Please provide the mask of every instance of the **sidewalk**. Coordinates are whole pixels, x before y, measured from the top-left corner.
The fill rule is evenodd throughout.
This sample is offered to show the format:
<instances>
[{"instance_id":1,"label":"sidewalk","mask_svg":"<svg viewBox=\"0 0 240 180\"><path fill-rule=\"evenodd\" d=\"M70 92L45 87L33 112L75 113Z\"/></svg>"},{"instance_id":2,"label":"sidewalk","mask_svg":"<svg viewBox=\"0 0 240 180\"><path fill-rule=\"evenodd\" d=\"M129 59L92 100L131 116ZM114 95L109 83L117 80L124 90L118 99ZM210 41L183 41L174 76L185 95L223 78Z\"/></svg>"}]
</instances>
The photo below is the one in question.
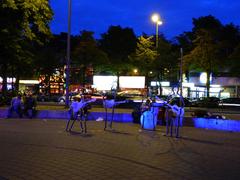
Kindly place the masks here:
<instances>
[{"instance_id":1,"label":"sidewalk","mask_svg":"<svg viewBox=\"0 0 240 180\"><path fill-rule=\"evenodd\" d=\"M240 179L240 173L239 169L240 161L240 133L234 133L222 131L214 131L189 127L184 127L181 131L182 138L178 139L161 135L165 132L165 127L159 125L156 131L139 131L139 125L131 123L113 123L114 131L103 131L104 122L88 121L88 134L80 134L77 127L71 134L64 131L66 123L64 120L35 119L31 120L25 119L2 119L0 122L0 179L9 179L13 180L18 179L87 179L102 179L106 180L111 179L149 179L153 180L164 179L192 179L196 180L209 179L213 180L226 179Z\"/></svg>"},{"instance_id":2,"label":"sidewalk","mask_svg":"<svg viewBox=\"0 0 240 180\"><path fill-rule=\"evenodd\" d=\"M56 104L58 105L47 105L49 106L43 105L38 105L37 108L38 112L36 118L46 119L51 118L63 119L67 119L68 117L67 109L62 105ZM196 109L200 109L209 111L213 114L217 114L224 115L227 119L240 120L240 110L238 109L234 110L218 108L217 109L213 109L189 107L185 107L185 118L192 118L191 113ZM132 113L133 109L129 108L130 109L124 108L120 108L116 107L115 109L115 113L114 120L120 122L131 122L133 121L131 113ZM93 107L90 111L90 117L88 118L95 120L99 117L105 117L105 112L104 108L100 107L95 107L94 105ZM0 107L0 118L6 118L7 114L7 107Z\"/></svg>"}]
</instances>

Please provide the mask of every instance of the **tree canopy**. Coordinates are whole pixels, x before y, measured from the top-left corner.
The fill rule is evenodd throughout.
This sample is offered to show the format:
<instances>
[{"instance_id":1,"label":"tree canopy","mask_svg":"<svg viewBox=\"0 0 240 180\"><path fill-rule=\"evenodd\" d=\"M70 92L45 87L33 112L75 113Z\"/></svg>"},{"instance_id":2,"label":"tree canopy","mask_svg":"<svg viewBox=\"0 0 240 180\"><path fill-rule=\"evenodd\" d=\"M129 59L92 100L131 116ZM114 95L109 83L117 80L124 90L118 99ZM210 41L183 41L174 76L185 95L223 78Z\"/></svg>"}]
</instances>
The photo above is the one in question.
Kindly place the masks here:
<instances>
[{"instance_id":1,"label":"tree canopy","mask_svg":"<svg viewBox=\"0 0 240 180\"><path fill-rule=\"evenodd\" d=\"M192 37L192 41L189 41L190 44L182 44L188 47L192 47L188 53L184 57L184 66L185 70L203 71L207 72L207 81L206 85L207 89L207 96L209 96L210 78L210 73L215 73L226 70L230 66L226 66L229 57L232 53L239 41L239 29L231 24L226 25L222 25L221 22L214 17L210 15L209 16L201 17L197 19L193 18L193 24L194 26L191 33L187 33L193 36L185 36L185 40L189 37ZM183 40L180 37L179 40ZM188 41L181 41L184 42L188 42Z\"/></svg>"},{"instance_id":2,"label":"tree canopy","mask_svg":"<svg viewBox=\"0 0 240 180\"><path fill-rule=\"evenodd\" d=\"M137 38L135 34L134 33L133 29L129 28L123 28L120 26L110 26L107 32L103 34L102 35L100 41L100 48L105 52L106 52L110 61L110 66L113 72L118 73L120 73L125 70L128 69L129 61L129 55L130 55L135 52L137 45Z\"/></svg>"},{"instance_id":3,"label":"tree canopy","mask_svg":"<svg viewBox=\"0 0 240 180\"><path fill-rule=\"evenodd\" d=\"M0 75L5 78L9 74L18 77L29 68L32 63L33 58L32 47L33 43L43 44L46 40L51 34L49 26L53 14L49 4L49 0L37 0L33 1L25 0L2 0L0 6L0 47L1 51L0 56L0 65L1 71ZM4 84L3 92L6 88Z\"/></svg>"},{"instance_id":4,"label":"tree canopy","mask_svg":"<svg viewBox=\"0 0 240 180\"><path fill-rule=\"evenodd\" d=\"M228 72L233 75L239 75L240 41L240 32L239 27L232 24L223 24L213 16L210 15L197 18L193 18L193 27L191 31L183 33L176 37L176 42L168 41L163 35L158 36L159 46L155 49L154 40L151 36L144 35L137 38L132 28L123 28L120 26L110 26L106 32L102 34L99 40L95 40L93 32L85 30L81 31L79 35L71 36L71 67L83 68L82 73L87 66L93 66L95 73L107 72L118 75L123 74L129 74L134 68L138 68L140 74L148 76L151 71L151 77L160 80L165 80L176 81L179 67L180 48L183 48L184 56L184 71L204 71L208 73L207 89L209 89L210 81L209 83L210 73ZM0 6L0 76L3 77L3 90L6 90L6 77L19 77L30 76L37 72L50 75L57 67L63 67L65 63L66 45L66 34L56 35L52 36L50 31L49 24L52 19L53 13L49 5L49 0L2 0Z\"/></svg>"}]
</instances>

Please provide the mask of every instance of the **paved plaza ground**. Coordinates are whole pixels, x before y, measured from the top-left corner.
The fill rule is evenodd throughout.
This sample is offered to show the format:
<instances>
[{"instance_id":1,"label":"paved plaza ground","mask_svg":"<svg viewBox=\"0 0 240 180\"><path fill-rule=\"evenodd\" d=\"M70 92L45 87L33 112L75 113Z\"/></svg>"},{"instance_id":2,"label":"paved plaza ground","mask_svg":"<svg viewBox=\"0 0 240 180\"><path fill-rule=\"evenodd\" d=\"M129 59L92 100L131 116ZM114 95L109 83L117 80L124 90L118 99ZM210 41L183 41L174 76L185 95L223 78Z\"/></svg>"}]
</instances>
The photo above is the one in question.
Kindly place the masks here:
<instances>
[{"instance_id":1,"label":"paved plaza ground","mask_svg":"<svg viewBox=\"0 0 240 180\"><path fill-rule=\"evenodd\" d=\"M165 130L165 126L158 126L156 131L152 131L140 130L140 125L131 123L113 123L114 130L103 131L104 122L88 121L88 134L83 134L79 133L79 128L75 128L72 133L66 132L65 129L66 121L53 119L0 119L0 179L7 179L11 180L20 179L83 179L105 180L110 179L147 179L151 180L166 179L212 179L240 179L240 133L229 132L225 131L216 131L191 127L183 127L181 130L181 138L177 139L176 138L163 136Z\"/></svg>"}]
</instances>

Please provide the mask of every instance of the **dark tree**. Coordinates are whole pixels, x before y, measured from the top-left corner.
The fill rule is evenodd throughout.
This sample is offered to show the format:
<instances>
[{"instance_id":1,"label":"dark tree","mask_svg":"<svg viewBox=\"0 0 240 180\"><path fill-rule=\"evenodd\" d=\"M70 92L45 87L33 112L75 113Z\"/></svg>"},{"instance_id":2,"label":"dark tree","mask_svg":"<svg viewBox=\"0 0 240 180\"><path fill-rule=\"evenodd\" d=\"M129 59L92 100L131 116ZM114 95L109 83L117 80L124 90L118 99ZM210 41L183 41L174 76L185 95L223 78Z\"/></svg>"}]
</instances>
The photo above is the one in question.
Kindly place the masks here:
<instances>
[{"instance_id":1,"label":"dark tree","mask_svg":"<svg viewBox=\"0 0 240 180\"><path fill-rule=\"evenodd\" d=\"M76 37L77 43L76 41L76 45L73 48L73 54L72 65L75 69L79 69L81 71L75 71L76 77L76 78L81 79L83 84L85 83L85 75L88 67L90 67L94 69L95 73L104 69L108 63L108 61L107 54L102 51L97 45L97 41L95 40L93 36L93 32L87 31L81 31L80 36Z\"/></svg>"},{"instance_id":2,"label":"dark tree","mask_svg":"<svg viewBox=\"0 0 240 180\"><path fill-rule=\"evenodd\" d=\"M231 75L235 76L240 77L240 42L239 45L235 48L233 53L229 56L228 60L228 64L229 70L231 73Z\"/></svg>"},{"instance_id":3,"label":"dark tree","mask_svg":"<svg viewBox=\"0 0 240 180\"><path fill-rule=\"evenodd\" d=\"M0 76L2 76L4 80L3 83L3 94L6 90L6 82L5 78L8 76L15 76L18 80L27 70L32 63L32 59L33 55L31 49L32 42L43 43L46 37L47 37L51 34L50 32L49 23L52 17L52 12L50 8L48 0L28 1L24 0L20 1L5 0L1 1L0 8L0 47L1 51L0 56Z\"/></svg>"},{"instance_id":4,"label":"dark tree","mask_svg":"<svg viewBox=\"0 0 240 180\"><path fill-rule=\"evenodd\" d=\"M198 71L203 71L207 72L207 81L206 85L207 89L207 97L209 97L210 79L210 74L213 72L217 72L219 66L218 66L220 58L219 55L220 37L222 30L223 27L219 20L215 19L213 16L209 15L210 16L201 17L197 19L193 18L193 25L194 25L193 29L194 37L193 44L193 48L190 52L190 53L184 56L184 64L186 69Z\"/></svg>"},{"instance_id":5,"label":"dark tree","mask_svg":"<svg viewBox=\"0 0 240 180\"><path fill-rule=\"evenodd\" d=\"M110 62L110 67L113 73L116 73L118 77L122 72L126 72L129 68L129 55L130 55L135 52L137 45L137 39L132 29L130 28L123 28L120 26L110 26L107 32L103 34L102 35L100 41L100 46L102 50L106 52L109 58ZM117 84L119 90L119 80Z\"/></svg>"},{"instance_id":6,"label":"dark tree","mask_svg":"<svg viewBox=\"0 0 240 180\"><path fill-rule=\"evenodd\" d=\"M130 56L130 60L133 66L139 70L139 74L141 74L145 76L146 78L146 85L148 88L149 77L154 68L154 63L156 60L158 55L153 41L152 40L152 36L150 37L144 36L139 36L136 51L136 52Z\"/></svg>"}]
</instances>

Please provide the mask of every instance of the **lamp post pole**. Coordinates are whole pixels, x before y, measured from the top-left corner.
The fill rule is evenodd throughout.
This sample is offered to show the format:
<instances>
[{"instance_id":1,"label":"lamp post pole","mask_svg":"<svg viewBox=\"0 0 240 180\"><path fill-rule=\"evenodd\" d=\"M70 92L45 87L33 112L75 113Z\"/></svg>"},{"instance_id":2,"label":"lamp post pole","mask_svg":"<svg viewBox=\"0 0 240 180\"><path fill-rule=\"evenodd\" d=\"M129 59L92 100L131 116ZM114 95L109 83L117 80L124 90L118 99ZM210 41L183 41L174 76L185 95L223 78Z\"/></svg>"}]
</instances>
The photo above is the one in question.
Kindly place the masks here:
<instances>
[{"instance_id":1,"label":"lamp post pole","mask_svg":"<svg viewBox=\"0 0 240 180\"><path fill-rule=\"evenodd\" d=\"M160 16L157 14L153 14L152 16L152 20L155 24L156 22L156 50L158 47L158 26L161 25L162 25L162 21L160 20Z\"/></svg>"},{"instance_id":2,"label":"lamp post pole","mask_svg":"<svg viewBox=\"0 0 240 180\"><path fill-rule=\"evenodd\" d=\"M156 22L156 50L158 47L158 22Z\"/></svg>"},{"instance_id":3,"label":"lamp post pole","mask_svg":"<svg viewBox=\"0 0 240 180\"><path fill-rule=\"evenodd\" d=\"M180 100L179 98L180 104L179 102L181 108L182 106L183 108L184 104L183 95L182 97L183 93L183 84L182 86L183 82L183 77L182 79L183 75L183 48L180 48L180 74L179 72L180 76L179 81L180 86L179 84L180 88Z\"/></svg>"},{"instance_id":4,"label":"lamp post pole","mask_svg":"<svg viewBox=\"0 0 240 180\"><path fill-rule=\"evenodd\" d=\"M70 46L71 30L71 17L72 1L70 0L68 0L68 27L67 44L67 55L66 76L66 99L65 104L67 108L69 105L69 92L70 76Z\"/></svg>"},{"instance_id":5,"label":"lamp post pole","mask_svg":"<svg viewBox=\"0 0 240 180\"><path fill-rule=\"evenodd\" d=\"M182 75L183 77L183 48L180 48L180 96L182 96L183 92L183 87L182 86L183 80Z\"/></svg>"}]
</instances>

